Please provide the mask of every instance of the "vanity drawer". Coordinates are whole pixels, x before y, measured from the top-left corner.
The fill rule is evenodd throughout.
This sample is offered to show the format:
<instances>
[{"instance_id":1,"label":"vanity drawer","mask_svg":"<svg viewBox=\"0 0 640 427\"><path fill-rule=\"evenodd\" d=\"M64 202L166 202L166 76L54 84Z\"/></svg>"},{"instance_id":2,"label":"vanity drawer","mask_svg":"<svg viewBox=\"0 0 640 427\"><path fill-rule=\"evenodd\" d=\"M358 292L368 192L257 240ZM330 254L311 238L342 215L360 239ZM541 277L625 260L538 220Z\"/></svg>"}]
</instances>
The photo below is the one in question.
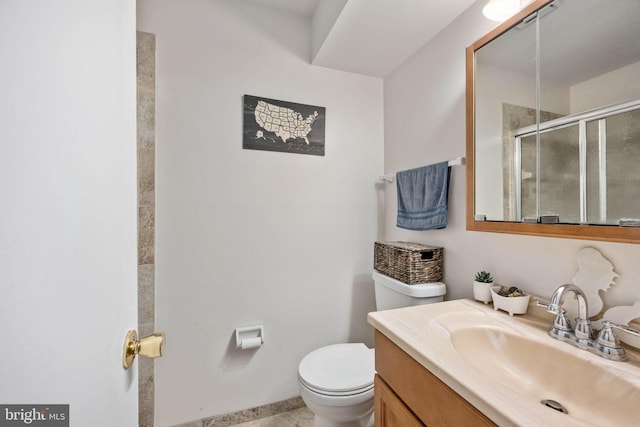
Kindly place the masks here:
<instances>
[{"instance_id":1,"label":"vanity drawer","mask_svg":"<svg viewBox=\"0 0 640 427\"><path fill-rule=\"evenodd\" d=\"M426 369L380 332L376 330L375 341L375 366L377 373L392 390L421 421L429 427L450 426L497 426L493 422L459 395Z\"/></svg>"}]
</instances>

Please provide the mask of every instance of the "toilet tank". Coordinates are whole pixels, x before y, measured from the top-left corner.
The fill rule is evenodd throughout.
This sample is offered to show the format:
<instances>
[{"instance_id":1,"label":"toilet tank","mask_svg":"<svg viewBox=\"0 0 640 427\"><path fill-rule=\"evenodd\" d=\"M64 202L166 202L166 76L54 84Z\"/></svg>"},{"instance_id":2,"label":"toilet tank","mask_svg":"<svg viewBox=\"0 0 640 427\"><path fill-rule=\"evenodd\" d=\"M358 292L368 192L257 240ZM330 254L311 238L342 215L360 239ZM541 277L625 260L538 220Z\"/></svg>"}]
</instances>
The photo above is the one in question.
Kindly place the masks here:
<instances>
[{"instance_id":1,"label":"toilet tank","mask_svg":"<svg viewBox=\"0 0 640 427\"><path fill-rule=\"evenodd\" d=\"M375 290L376 306L377 310L384 310L439 302L443 301L446 293L446 287L444 283L439 282L409 285L373 270L372 276L375 286Z\"/></svg>"}]
</instances>

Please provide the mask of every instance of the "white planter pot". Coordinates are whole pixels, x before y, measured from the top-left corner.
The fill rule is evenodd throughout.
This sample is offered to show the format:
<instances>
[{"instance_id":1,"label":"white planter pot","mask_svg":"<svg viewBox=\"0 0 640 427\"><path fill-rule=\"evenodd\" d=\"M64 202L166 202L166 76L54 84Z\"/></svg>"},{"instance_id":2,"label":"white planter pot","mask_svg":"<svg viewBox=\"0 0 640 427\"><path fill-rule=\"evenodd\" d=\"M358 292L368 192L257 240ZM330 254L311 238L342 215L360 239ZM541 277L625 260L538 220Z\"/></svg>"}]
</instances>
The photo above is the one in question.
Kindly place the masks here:
<instances>
[{"instance_id":1,"label":"white planter pot","mask_svg":"<svg viewBox=\"0 0 640 427\"><path fill-rule=\"evenodd\" d=\"M487 304L492 301L491 287L495 284L492 282L486 283L482 282L478 282L474 280L473 283L473 291L474 299L483 302Z\"/></svg>"},{"instance_id":2,"label":"white planter pot","mask_svg":"<svg viewBox=\"0 0 640 427\"><path fill-rule=\"evenodd\" d=\"M499 295L500 286L496 286L491 289L493 302L495 311L499 309L508 312L511 317L514 314L525 314L528 308L530 297L528 294L515 297L507 297Z\"/></svg>"}]
</instances>

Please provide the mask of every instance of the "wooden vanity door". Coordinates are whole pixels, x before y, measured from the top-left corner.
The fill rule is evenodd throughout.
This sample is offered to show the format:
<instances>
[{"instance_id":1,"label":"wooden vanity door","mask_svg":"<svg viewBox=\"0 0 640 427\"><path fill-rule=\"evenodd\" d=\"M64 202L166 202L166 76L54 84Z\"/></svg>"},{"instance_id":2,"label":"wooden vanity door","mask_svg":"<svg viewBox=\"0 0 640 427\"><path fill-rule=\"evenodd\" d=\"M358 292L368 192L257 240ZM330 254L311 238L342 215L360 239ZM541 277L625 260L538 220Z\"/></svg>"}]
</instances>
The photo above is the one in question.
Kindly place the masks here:
<instances>
[{"instance_id":1,"label":"wooden vanity door","mask_svg":"<svg viewBox=\"0 0 640 427\"><path fill-rule=\"evenodd\" d=\"M375 415L375 427L424 427L424 424L418 420L415 416L386 384L377 374L374 383Z\"/></svg>"}]
</instances>

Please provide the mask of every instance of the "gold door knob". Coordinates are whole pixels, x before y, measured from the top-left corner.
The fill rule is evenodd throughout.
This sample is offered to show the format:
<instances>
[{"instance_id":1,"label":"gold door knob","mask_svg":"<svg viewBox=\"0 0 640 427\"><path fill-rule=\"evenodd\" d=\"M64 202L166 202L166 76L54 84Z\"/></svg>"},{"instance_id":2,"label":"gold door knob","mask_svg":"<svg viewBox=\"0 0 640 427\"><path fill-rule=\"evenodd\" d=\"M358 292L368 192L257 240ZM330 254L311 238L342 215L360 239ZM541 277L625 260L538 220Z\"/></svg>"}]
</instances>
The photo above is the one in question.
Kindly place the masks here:
<instances>
[{"instance_id":1,"label":"gold door knob","mask_svg":"<svg viewBox=\"0 0 640 427\"><path fill-rule=\"evenodd\" d=\"M125 337L123 348L123 367L126 369L132 365L133 361L138 354L142 356L153 358L159 357L163 355L165 339L164 333L155 333L139 340L137 340L137 334L135 330L129 330Z\"/></svg>"}]
</instances>

